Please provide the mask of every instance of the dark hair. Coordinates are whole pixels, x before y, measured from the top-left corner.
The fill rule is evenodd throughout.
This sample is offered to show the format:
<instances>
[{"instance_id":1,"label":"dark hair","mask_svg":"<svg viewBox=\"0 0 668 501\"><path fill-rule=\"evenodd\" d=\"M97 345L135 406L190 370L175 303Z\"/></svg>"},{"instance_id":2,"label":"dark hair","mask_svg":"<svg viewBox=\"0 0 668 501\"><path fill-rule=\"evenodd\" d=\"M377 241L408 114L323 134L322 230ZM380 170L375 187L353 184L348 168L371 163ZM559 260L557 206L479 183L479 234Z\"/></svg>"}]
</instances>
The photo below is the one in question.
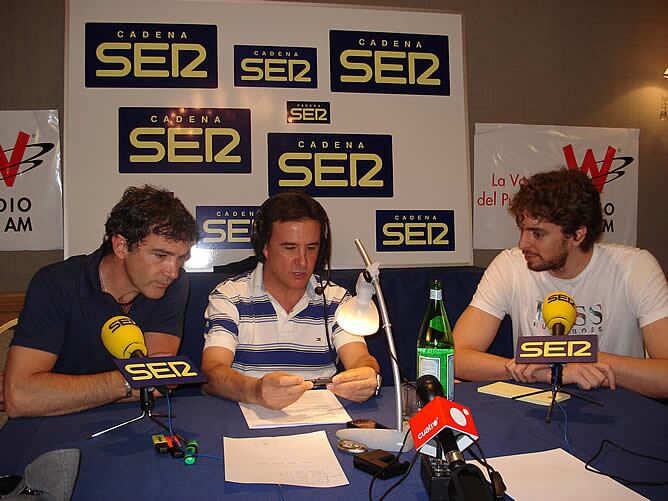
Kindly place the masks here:
<instances>
[{"instance_id":1,"label":"dark hair","mask_svg":"<svg viewBox=\"0 0 668 501\"><path fill-rule=\"evenodd\" d=\"M510 203L509 210L514 216L518 225L522 222L526 215L539 220L549 222L560 226L565 235L574 236L577 229L583 226L587 229L586 235L579 247L584 251L588 251L601 236L603 229L603 217L599 192L587 175L578 170L564 169L553 170L553 171L538 173L530 177L513 197Z\"/></svg>"},{"instance_id":2,"label":"dark hair","mask_svg":"<svg viewBox=\"0 0 668 501\"><path fill-rule=\"evenodd\" d=\"M167 190L149 185L145 185L141 187L130 187L126 189L120 201L114 206L109 214L105 224L105 234L102 245L103 254L111 253L112 245L111 240L114 235L121 235L126 239L130 252L150 234L154 234L173 241L196 242L200 236L195 220L179 199L175 197L174 193Z\"/></svg>"},{"instance_id":3,"label":"dark hair","mask_svg":"<svg viewBox=\"0 0 668 501\"><path fill-rule=\"evenodd\" d=\"M316 269L321 270L330 262L331 250L329 220L326 212L319 202L303 192L288 191L279 193L266 200L256 212L252 231L251 240L255 254L260 262L265 262L263 251L264 247L271 238L273 222L316 220L320 223L320 246L316 265Z\"/></svg>"}]
</instances>

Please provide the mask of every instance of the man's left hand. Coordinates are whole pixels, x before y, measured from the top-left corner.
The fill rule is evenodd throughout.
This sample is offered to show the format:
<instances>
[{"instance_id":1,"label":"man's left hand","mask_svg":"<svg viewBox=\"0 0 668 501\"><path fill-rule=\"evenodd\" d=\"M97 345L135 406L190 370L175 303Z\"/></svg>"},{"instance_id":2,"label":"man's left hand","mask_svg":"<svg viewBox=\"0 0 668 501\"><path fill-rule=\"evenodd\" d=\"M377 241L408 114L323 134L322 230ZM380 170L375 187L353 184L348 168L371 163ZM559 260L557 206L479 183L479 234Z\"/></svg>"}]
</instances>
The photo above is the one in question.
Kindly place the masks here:
<instances>
[{"instance_id":1,"label":"man's left hand","mask_svg":"<svg viewBox=\"0 0 668 501\"><path fill-rule=\"evenodd\" d=\"M339 396L358 403L364 402L374 394L376 389L377 384L376 371L370 367L361 367L348 370L335 375L332 379L332 383L327 384L327 389Z\"/></svg>"}]
</instances>

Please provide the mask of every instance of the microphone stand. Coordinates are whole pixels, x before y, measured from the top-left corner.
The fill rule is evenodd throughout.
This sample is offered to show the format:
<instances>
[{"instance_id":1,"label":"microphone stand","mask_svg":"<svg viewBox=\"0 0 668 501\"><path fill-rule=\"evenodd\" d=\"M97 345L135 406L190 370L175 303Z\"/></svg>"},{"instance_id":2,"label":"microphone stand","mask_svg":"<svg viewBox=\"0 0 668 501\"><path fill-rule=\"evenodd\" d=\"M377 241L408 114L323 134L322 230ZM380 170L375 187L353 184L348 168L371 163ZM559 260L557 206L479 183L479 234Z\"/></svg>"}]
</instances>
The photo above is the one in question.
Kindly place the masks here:
<instances>
[{"instance_id":1,"label":"microphone stand","mask_svg":"<svg viewBox=\"0 0 668 501\"><path fill-rule=\"evenodd\" d=\"M551 421L551 415L558 393L563 393L575 398L597 405L602 406L604 405L602 403L588 397L574 393L568 390L562 389L563 380L562 377L564 364L560 363L553 363L551 366L551 382L552 388L530 392L528 393L511 397L511 399L515 400L548 392L552 393L551 401L548 410L545 420L549 424Z\"/></svg>"},{"instance_id":2,"label":"microphone stand","mask_svg":"<svg viewBox=\"0 0 668 501\"><path fill-rule=\"evenodd\" d=\"M146 417L152 420L166 431L170 431L168 426L156 418L161 417L169 417L166 415L153 413L155 399L152 392L154 388L150 387L140 388L140 404L141 414L138 416L97 432L89 436L88 439L92 439L119 428L140 420Z\"/></svg>"}]
</instances>

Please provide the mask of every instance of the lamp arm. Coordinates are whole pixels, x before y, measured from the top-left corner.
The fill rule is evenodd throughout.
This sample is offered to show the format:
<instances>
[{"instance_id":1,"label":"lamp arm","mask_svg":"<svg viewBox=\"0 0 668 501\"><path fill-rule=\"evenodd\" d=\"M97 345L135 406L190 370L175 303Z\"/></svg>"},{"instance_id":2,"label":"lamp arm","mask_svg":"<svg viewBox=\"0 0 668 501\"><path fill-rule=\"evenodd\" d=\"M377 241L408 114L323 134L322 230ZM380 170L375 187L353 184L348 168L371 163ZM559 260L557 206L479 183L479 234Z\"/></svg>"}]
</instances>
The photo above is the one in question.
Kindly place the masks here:
<instances>
[{"instance_id":1,"label":"lamp arm","mask_svg":"<svg viewBox=\"0 0 668 501\"><path fill-rule=\"evenodd\" d=\"M377 265L373 271L368 268L373 268L368 254L363 244L359 239L355 239L354 241L357 248L365 263L367 270L371 272L372 282L371 282L374 287L382 321L382 326L386 334L388 347L391 355L391 362L395 391L395 408L396 422L395 429L401 431L403 427L402 414L401 381L395 346L393 338L392 330L386 305L380 284L379 275Z\"/></svg>"}]
</instances>

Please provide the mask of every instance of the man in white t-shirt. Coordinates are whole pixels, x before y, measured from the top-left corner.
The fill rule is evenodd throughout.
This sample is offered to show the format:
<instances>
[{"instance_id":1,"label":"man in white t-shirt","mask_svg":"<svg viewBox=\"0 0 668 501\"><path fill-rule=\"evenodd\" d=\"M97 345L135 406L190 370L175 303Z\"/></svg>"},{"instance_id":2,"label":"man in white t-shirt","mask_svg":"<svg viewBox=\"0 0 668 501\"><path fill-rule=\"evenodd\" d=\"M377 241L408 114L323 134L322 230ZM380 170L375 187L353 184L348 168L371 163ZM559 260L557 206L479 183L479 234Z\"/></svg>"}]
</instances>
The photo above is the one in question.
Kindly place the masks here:
<instances>
[{"instance_id":1,"label":"man in white t-shirt","mask_svg":"<svg viewBox=\"0 0 668 501\"><path fill-rule=\"evenodd\" d=\"M563 384L576 384L583 389L619 386L654 397L668 397L668 288L665 275L654 257L647 251L635 248L595 243L602 233L603 223L599 192L589 178L579 171L563 169L534 175L513 197L509 209L516 219L520 232L518 247L501 252L488 267L469 306L458 320L454 330L456 377L469 380L491 380L512 379L523 383L550 382L551 370L548 364L516 364L514 360L485 353L494 339L501 321L507 313L512 318L514 346L519 336L547 335L541 312L543 299L551 292L563 291L573 297L577 306L577 318L571 332L575 334L596 334L599 338L598 363L570 363L563 368Z\"/></svg>"}]
</instances>

